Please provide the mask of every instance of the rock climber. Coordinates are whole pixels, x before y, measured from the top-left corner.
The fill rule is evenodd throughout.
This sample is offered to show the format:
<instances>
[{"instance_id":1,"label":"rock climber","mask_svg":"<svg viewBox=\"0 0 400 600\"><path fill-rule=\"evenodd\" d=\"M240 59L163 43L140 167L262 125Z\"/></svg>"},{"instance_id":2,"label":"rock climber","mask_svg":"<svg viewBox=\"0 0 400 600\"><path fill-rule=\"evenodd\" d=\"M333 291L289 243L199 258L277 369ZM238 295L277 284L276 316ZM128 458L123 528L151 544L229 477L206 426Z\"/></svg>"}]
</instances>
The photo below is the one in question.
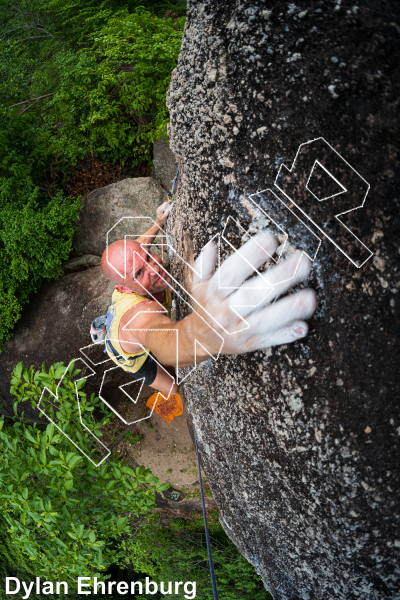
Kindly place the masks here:
<instances>
[{"instance_id":1,"label":"rock climber","mask_svg":"<svg viewBox=\"0 0 400 600\"><path fill-rule=\"evenodd\" d=\"M307 279L312 264L306 256L296 252L281 262L247 281L248 277L268 261L274 254L279 244L271 234L261 232L254 236L236 252L227 258L216 272L217 248L213 241L207 244L195 262L194 269L202 275L194 273L191 292L196 309L183 319L175 322L171 320L171 277L165 272L161 259L149 249L156 236L165 224L172 206L166 202L156 209L156 222L136 240L118 240L108 246L101 259L101 272L115 284L106 324L106 351L111 359L138 380L143 379L146 384L158 391L148 399L147 406L154 409L168 423L184 411L177 380L171 373L171 367L193 366L217 354L241 354L276 345L291 343L307 335L308 327L305 321L311 317L316 307L316 295L313 290L304 289L275 300L280 296Z\"/></svg>"}]
</instances>

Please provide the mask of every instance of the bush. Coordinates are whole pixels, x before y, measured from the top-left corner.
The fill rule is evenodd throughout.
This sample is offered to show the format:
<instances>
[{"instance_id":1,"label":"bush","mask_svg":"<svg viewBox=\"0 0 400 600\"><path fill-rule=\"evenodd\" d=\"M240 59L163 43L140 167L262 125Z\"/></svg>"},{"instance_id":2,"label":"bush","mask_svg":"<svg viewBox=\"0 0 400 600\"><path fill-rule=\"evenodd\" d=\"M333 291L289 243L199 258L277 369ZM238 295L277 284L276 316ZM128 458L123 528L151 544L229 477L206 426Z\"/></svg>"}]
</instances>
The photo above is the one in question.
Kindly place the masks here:
<instances>
[{"instance_id":1,"label":"bush","mask_svg":"<svg viewBox=\"0 0 400 600\"><path fill-rule=\"evenodd\" d=\"M51 35L60 35L61 39L47 37L41 41L27 41L12 39L0 40L0 114L2 122L0 126L0 176L32 177L36 184L41 184L45 172L50 179L57 177L59 184L65 185L77 162L88 155L131 168L144 161L151 162L151 143L165 134L168 121L168 112L165 104L171 73L176 64L180 49L185 18L160 17L140 6L129 11L127 6L141 3L104 1L100 4L89 0L74 2L52 1L37 3L34 10L39 20L45 20ZM51 93L30 108L28 103L10 110L10 106L30 97L34 98ZM20 32L25 23L19 21L13 9L8 26ZM19 113L29 108L29 112Z\"/></svg>"},{"instance_id":2,"label":"bush","mask_svg":"<svg viewBox=\"0 0 400 600\"><path fill-rule=\"evenodd\" d=\"M132 470L114 455L97 469L92 462L96 460L98 446L96 442L101 436L101 427L108 422L110 413L93 393L89 399L83 390L85 379L75 382L80 372L72 363L67 370L60 362L48 369L34 372L33 366L27 371L20 362L12 373L11 392L15 397L14 410L23 402L30 401L35 407L45 387L49 390L41 399L41 408L51 420L46 428L37 424L29 425L23 418L4 428L4 416L0 417L0 507L16 550L32 561L35 574L51 581L67 581L74 592L77 576L97 576L100 581L106 579L105 572L109 566L125 557L120 545L121 536L129 531L127 513L143 520L155 504L155 492L167 489L169 484L162 486L157 478L151 476L151 472L143 467ZM87 458L79 453L66 436L78 443ZM97 422L92 416L96 410L98 415ZM75 394L79 396L79 408Z\"/></svg>"},{"instance_id":3,"label":"bush","mask_svg":"<svg viewBox=\"0 0 400 600\"><path fill-rule=\"evenodd\" d=\"M14 573L18 570L22 572L28 572L31 567L29 561L17 547L13 543L12 537L8 532L9 525L2 515L0 515L0 574L3 575Z\"/></svg>"},{"instance_id":4,"label":"bush","mask_svg":"<svg viewBox=\"0 0 400 600\"><path fill-rule=\"evenodd\" d=\"M167 133L168 113L165 104L171 73L177 63L184 23L184 4L146 0L66 0L36 0L32 3L21 0L17 8L9 0L2 0L3 34L0 38L0 311L0 351L33 291L38 290L44 280L61 276L60 264L69 256L80 201L66 198L65 191L71 181L71 191L78 194L76 180L81 162L92 165L91 179L95 190L99 164L110 166L121 176L152 162L152 141ZM26 23L41 23L40 35ZM47 96L36 103L24 103L27 99ZM172 16L164 16L167 9Z\"/></svg>"},{"instance_id":5,"label":"bush","mask_svg":"<svg viewBox=\"0 0 400 600\"><path fill-rule=\"evenodd\" d=\"M213 596L204 528L203 516L188 522L180 518L172 522L169 530L163 527L157 528L156 524L148 524L135 533L135 536L124 540L122 546L126 553L126 559L121 559L120 564L145 572L156 583L172 581L194 581L198 584L196 598L203 600L213 600ZM261 579L256 573L253 566L242 557L236 547L228 538L218 520L218 516L216 512L209 521L209 526L216 580L219 596L225 600L241 600L248 597L254 600L272 600L272 596L264 589Z\"/></svg>"},{"instance_id":6,"label":"bush","mask_svg":"<svg viewBox=\"0 0 400 600\"><path fill-rule=\"evenodd\" d=\"M60 191L51 199L41 197L38 188L33 186L28 180L21 181L15 178L0 178L0 312L1 316L0 327L0 349L10 334L13 326L20 317L22 306L27 303L31 294L39 289L43 281L56 278L63 274L61 267L62 261L68 258L70 251L81 199L66 199Z\"/></svg>"},{"instance_id":7,"label":"bush","mask_svg":"<svg viewBox=\"0 0 400 600\"><path fill-rule=\"evenodd\" d=\"M48 132L46 127L38 123L37 115L30 113L20 115L16 114L15 109L9 109L0 106L0 178L12 178L14 187L17 182L31 184L34 177L44 168L48 168L52 158L52 154L49 145Z\"/></svg>"},{"instance_id":8,"label":"bush","mask_svg":"<svg viewBox=\"0 0 400 600\"><path fill-rule=\"evenodd\" d=\"M123 165L128 162L131 167L144 160L151 161L151 144L165 134L168 121L168 111L165 104L172 70L176 65L181 43L184 17L176 24L171 18L163 19L138 8L133 14L123 11L108 20L101 30L90 36L91 46L78 52L70 50L58 54L54 61L54 68L58 74L58 89L46 106L46 112L54 127L51 141L53 153L62 156L62 161L66 166L74 164L78 158L82 158L89 152L105 161L118 161Z\"/></svg>"}]
</instances>

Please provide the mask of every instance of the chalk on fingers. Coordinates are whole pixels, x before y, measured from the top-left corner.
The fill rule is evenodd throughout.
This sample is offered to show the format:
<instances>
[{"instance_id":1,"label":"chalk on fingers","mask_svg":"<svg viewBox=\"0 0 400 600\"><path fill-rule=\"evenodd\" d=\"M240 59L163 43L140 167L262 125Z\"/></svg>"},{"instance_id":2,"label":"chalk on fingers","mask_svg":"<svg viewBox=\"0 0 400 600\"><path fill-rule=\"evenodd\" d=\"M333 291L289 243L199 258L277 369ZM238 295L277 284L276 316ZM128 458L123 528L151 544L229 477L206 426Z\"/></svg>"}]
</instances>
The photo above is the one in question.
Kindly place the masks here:
<instances>
[{"instance_id":1,"label":"chalk on fingers","mask_svg":"<svg viewBox=\"0 0 400 600\"><path fill-rule=\"evenodd\" d=\"M217 247L215 243L211 239L203 248L200 254L196 259L194 263L193 269L194 271L192 285L193 290L201 281L206 280L211 278L216 265L217 259Z\"/></svg>"}]
</instances>

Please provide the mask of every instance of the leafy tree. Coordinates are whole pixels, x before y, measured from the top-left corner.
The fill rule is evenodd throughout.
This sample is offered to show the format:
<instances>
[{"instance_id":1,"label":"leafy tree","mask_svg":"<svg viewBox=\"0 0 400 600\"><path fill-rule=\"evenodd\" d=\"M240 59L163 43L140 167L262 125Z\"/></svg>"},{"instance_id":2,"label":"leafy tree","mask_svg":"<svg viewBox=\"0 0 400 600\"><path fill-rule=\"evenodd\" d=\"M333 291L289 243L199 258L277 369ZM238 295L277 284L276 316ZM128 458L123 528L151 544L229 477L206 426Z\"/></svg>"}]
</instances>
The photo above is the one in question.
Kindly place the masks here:
<instances>
[{"instance_id":1,"label":"leafy tree","mask_svg":"<svg viewBox=\"0 0 400 600\"><path fill-rule=\"evenodd\" d=\"M58 74L58 89L46 106L47 119L54 124L51 140L53 153L63 156L63 162L67 165L72 164L89 152L106 160L119 161L124 165L127 160L132 165L145 159L151 160L151 143L166 133L168 115L165 100L172 70L175 66L181 43L183 21L178 25L171 19L161 19L139 8L132 14L124 12L108 20L107 24L96 34L91 35L92 46L76 53L71 50L58 54L54 61L54 68ZM57 123L61 124L59 131L54 127Z\"/></svg>"},{"instance_id":2,"label":"leafy tree","mask_svg":"<svg viewBox=\"0 0 400 600\"><path fill-rule=\"evenodd\" d=\"M21 180L11 178L0 178L0 310L2 317L0 323L0 347L10 335L13 326L20 316L23 305L27 303L32 292L37 291L44 280L58 277L63 273L60 266L63 260L67 259L71 249L73 235L80 204L80 198L72 200L64 197L60 190L52 199L42 198L39 191L27 178Z\"/></svg>"},{"instance_id":3,"label":"leafy tree","mask_svg":"<svg viewBox=\"0 0 400 600\"><path fill-rule=\"evenodd\" d=\"M12 330L32 292L39 289L43 281L60 276L60 265L69 255L79 204L78 200L68 200L62 192L79 171L81 162L90 157L90 164L114 164L119 173L124 173L144 162L151 162L152 142L166 133L168 114L165 104L166 92L179 53L184 22L184 5L166 2L121 0L24 0L0 0L0 13L3 19L0 34L0 307L2 314L0 326L0 349Z\"/></svg>"},{"instance_id":4,"label":"leafy tree","mask_svg":"<svg viewBox=\"0 0 400 600\"><path fill-rule=\"evenodd\" d=\"M0 179L13 178L12 186L14 187L18 180L22 183L25 179L28 183L32 183L32 175L48 165L52 153L48 146L48 140L46 134L46 128L38 126L37 120L33 114L16 115L14 111L0 106Z\"/></svg>"},{"instance_id":5,"label":"leafy tree","mask_svg":"<svg viewBox=\"0 0 400 600\"><path fill-rule=\"evenodd\" d=\"M134 537L129 537L122 542L126 555L119 563L130 566L136 570L142 570L157 583L172 581L197 581L196 599L207 600L213 599L204 527L203 516L190 521L179 519L172 522L169 530L154 523L138 528ZM209 526L216 580L220 597L226 600L241 600L246 597L255 600L272 600L271 595L264 589L261 579L256 573L253 566L242 557L235 546L228 538L218 520L218 514L214 513L209 520Z\"/></svg>"},{"instance_id":6,"label":"leafy tree","mask_svg":"<svg viewBox=\"0 0 400 600\"><path fill-rule=\"evenodd\" d=\"M14 411L22 403L28 401L35 407L46 386L51 393L41 399L41 407L51 420L45 430L35 423L31 425L23 418L4 428L4 416L0 417L0 506L16 549L33 562L36 575L42 575L48 580L70 582L72 592L78 576L97 576L100 581L107 577L103 574L111 564L123 558L124 552L120 545L121 536L129 531L127 513L143 519L155 505L155 492L167 489L169 484L161 485L157 478L151 476L150 470L143 467L132 470L114 455L98 468L93 467L92 459L96 464L97 448L95 440L101 437L101 427L109 421L110 413L93 393L89 399L83 389L85 379L74 383L80 372L72 363L68 369L61 363L53 364L49 370L34 371L33 366L27 371L20 362L14 369L11 384L11 393L15 396ZM79 441L80 447L92 461L79 453L66 436ZM96 410L98 421L92 417ZM79 396L79 408L75 395Z\"/></svg>"},{"instance_id":7,"label":"leafy tree","mask_svg":"<svg viewBox=\"0 0 400 600\"><path fill-rule=\"evenodd\" d=\"M140 8L160 18L170 15L175 18L184 17L186 13L186 0L180 0L173 2L165 0L46 0L40 0L35 3L37 16L47 23L51 34L62 40L67 41L76 48L88 45L90 35L101 30L108 22L112 18L121 11L125 11L130 14L134 13L136 9ZM20 0L20 4L25 3Z\"/></svg>"}]
</instances>

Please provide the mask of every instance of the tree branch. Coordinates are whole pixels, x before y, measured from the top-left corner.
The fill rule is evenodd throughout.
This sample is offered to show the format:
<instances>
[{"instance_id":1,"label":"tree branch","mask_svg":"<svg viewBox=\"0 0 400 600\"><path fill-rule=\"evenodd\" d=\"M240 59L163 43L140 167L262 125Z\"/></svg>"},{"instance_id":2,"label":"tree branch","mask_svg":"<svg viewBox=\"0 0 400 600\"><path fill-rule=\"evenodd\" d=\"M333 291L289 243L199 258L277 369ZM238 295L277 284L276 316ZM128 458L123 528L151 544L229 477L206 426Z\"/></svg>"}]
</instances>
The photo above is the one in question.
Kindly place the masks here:
<instances>
[{"instance_id":1,"label":"tree branch","mask_svg":"<svg viewBox=\"0 0 400 600\"><path fill-rule=\"evenodd\" d=\"M31 36L17 40L15 41L17 42L26 41L32 39L47 38L45 39L51 38L62 43L62 40L53 36L54 35L48 35L44 36Z\"/></svg>"},{"instance_id":2,"label":"tree branch","mask_svg":"<svg viewBox=\"0 0 400 600\"><path fill-rule=\"evenodd\" d=\"M31 9L27 0L26 1L25 3L29 13L33 21L34 23L35 21L35 17ZM20 4L19 1L18 4Z\"/></svg>"},{"instance_id":3,"label":"tree branch","mask_svg":"<svg viewBox=\"0 0 400 600\"><path fill-rule=\"evenodd\" d=\"M28 110L40 100L38 99L36 100L26 108L19 113L21 115Z\"/></svg>"},{"instance_id":4,"label":"tree branch","mask_svg":"<svg viewBox=\"0 0 400 600\"><path fill-rule=\"evenodd\" d=\"M37 101L43 98L45 98L54 95L54 93L50 93L50 94L43 95L39 97L37 97L20 102L10 106L9 108L12 108L26 103L31 102Z\"/></svg>"},{"instance_id":5,"label":"tree branch","mask_svg":"<svg viewBox=\"0 0 400 600\"><path fill-rule=\"evenodd\" d=\"M18 12L23 17L27 24L28 26L29 24L29 22L26 15L21 9L16 6L13 5L15 4L10 3L10 6L13 7L14 11L14 12ZM8 8L10 10L9 6L4 9L5 10Z\"/></svg>"},{"instance_id":6,"label":"tree branch","mask_svg":"<svg viewBox=\"0 0 400 600\"><path fill-rule=\"evenodd\" d=\"M37 25L22 25L20 26L15 28L7 31L2 35L5 36L8 34L21 29L33 29L37 30L42 31L51 37L56 37L43 28Z\"/></svg>"}]
</instances>

